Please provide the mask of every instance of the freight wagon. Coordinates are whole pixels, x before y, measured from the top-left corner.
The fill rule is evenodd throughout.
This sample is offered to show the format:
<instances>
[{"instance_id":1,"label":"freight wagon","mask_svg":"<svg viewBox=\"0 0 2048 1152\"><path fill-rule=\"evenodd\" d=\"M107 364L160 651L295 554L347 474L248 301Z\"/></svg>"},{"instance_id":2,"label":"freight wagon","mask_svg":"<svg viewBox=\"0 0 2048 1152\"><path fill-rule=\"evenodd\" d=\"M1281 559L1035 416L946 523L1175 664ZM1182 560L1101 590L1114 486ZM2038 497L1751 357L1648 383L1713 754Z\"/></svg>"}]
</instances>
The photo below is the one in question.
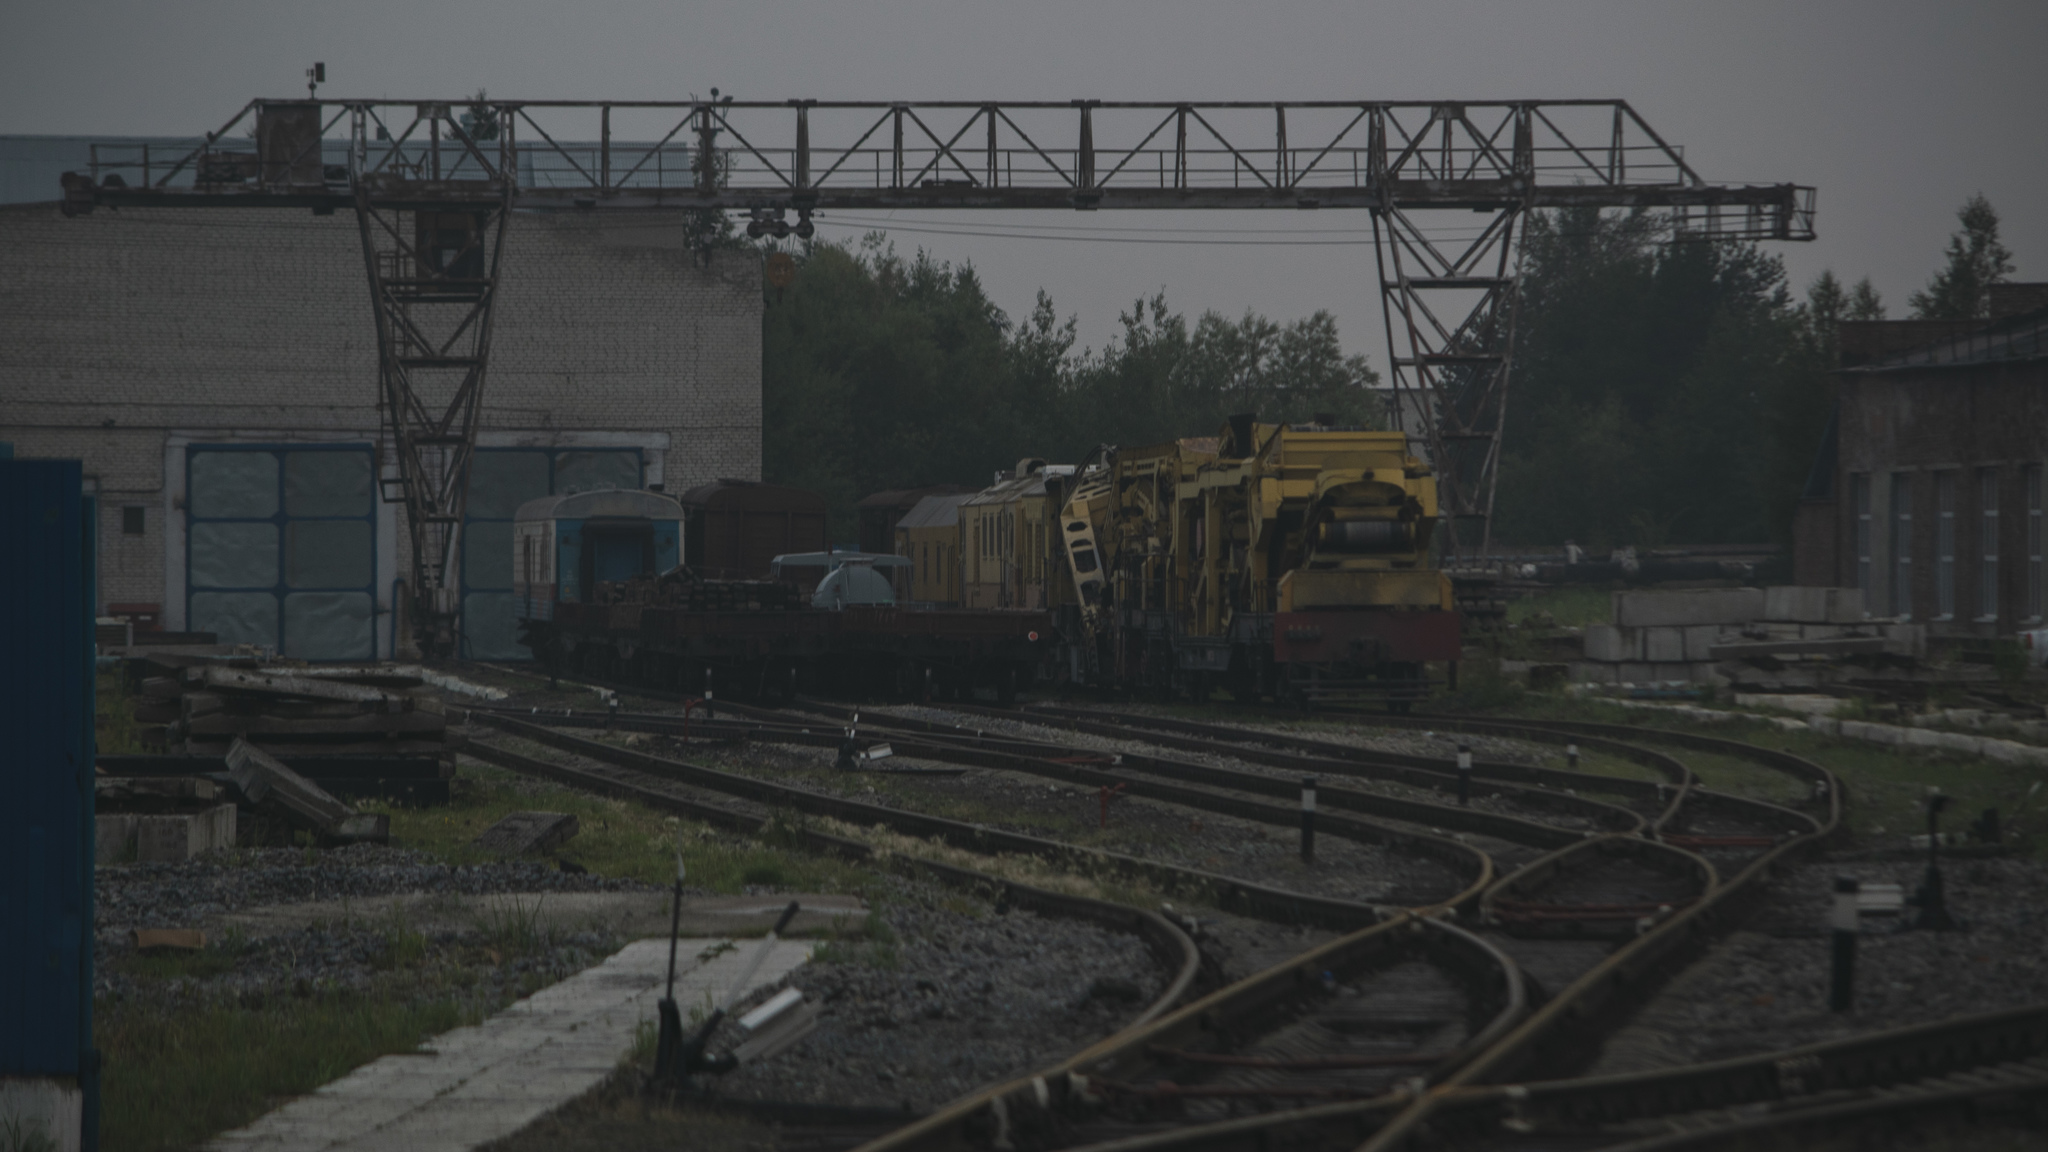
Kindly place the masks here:
<instances>
[{"instance_id":1,"label":"freight wagon","mask_svg":"<svg viewBox=\"0 0 2048 1152\"><path fill-rule=\"evenodd\" d=\"M1214 691L1304 705L1379 699L1403 711L1437 683L1432 664L1454 682L1461 634L1451 583L1431 558L1437 514L1435 478L1401 433L1313 424L1266 424L1235 417L1218 437L1102 451L1076 468L1027 459L979 494L925 500L898 526L898 555L824 551L776 556L766 579L707 579L685 536L679 563L643 547L643 565L628 579L606 578L625 557L625 528L561 497L522 508L518 540L552 541L561 554L545 563L520 556L529 645L546 664L691 693L715 684L751 695L816 691L949 698L992 688L1005 701L1031 683L1209 698ZM644 515L665 525L674 505L653 494L613 493L615 500L651 496ZM668 540L665 526L645 538Z\"/></svg>"},{"instance_id":2,"label":"freight wagon","mask_svg":"<svg viewBox=\"0 0 2048 1152\"><path fill-rule=\"evenodd\" d=\"M524 609L521 639L551 673L572 672L688 695L720 693L741 698L787 698L801 692L953 699L987 689L1006 701L1037 676L1051 647L1050 616L1040 611L928 610L898 605L887 572L910 563L900 556L849 552L784 554L768 560L764 580L706 579L689 566L689 550L676 551L681 508L658 492L614 491L529 502L515 523L515 596ZM790 570L825 574L808 589L781 577Z\"/></svg>"}]
</instances>

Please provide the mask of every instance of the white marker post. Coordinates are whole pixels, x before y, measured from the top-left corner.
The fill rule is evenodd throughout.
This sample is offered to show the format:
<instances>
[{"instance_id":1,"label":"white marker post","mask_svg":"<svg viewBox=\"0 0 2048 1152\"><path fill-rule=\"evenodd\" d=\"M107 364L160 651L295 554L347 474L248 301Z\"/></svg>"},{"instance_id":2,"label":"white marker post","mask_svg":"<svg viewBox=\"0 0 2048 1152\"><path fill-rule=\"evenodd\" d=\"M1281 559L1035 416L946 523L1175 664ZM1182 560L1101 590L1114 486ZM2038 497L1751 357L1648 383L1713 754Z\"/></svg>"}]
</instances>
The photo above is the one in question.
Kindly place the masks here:
<instances>
[{"instance_id":1,"label":"white marker post","mask_svg":"<svg viewBox=\"0 0 2048 1152\"><path fill-rule=\"evenodd\" d=\"M1853 1005L1856 944L1859 927L1860 883L1856 878L1838 876L1834 882L1834 896L1830 919L1832 943L1832 966L1830 1007L1833 1012L1848 1012Z\"/></svg>"},{"instance_id":2,"label":"white marker post","mask_svg":"<svg viewBox=\"0 0 2048 1152\"><path fill-rule=\"evenodd\" d=\"M1317 778L1313 776L1307 776L1302 779L1301 802L1301 825L1300 858L1305 863L1312 863L1314 855L1314 828Z\"/></svg>"},{"instance_id":3,"label":"white marker post","mask_svg":"<svg viewBox=\"0 0 2048 1152\"><path fill-rule=\"evenodd\" d=\"M1469 806L1473 760L1469 746L1461 743L1458 747L1456 764L1457 774L1458 799L1461 806Z\"/></svg>"}]
</instances>

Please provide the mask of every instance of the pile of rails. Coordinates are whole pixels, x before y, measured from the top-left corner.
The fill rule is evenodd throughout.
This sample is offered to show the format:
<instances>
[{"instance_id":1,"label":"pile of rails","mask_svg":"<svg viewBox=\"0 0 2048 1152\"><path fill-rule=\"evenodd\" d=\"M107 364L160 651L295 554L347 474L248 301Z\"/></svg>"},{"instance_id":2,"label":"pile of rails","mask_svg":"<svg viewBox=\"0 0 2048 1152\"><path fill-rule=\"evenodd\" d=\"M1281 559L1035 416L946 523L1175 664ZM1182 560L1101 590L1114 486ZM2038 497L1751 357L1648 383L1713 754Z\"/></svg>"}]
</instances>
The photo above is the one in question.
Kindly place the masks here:
<instances>
[{"instance_id":1,"label":"pile of rails","mask_svg":"<svg viewBox=\"0 0 2048 1152\"><path fill-rule=\"evenodd\" d=\"M266 666L250 658L219 658L164 651L132 660L129 676L140 690L134 711L147 754L98 756L101 859L176 860L243 841L272 842L302 829L327 842L384 838L383 817L363 817L344 798L380 796L422 803L446 802L460 736L451 732L442 702L423 690L421 677L364 670Z\"/></svg>"},{"instance_id":2,"label":"pile of rails","mask_svg":"<svg viewBox=\"0 0 2048 1152\"><path fill-rule=\"evenodd\" d=\"M1584 631L1584 658L1571 666L1574 681L1598 684L1720 683L1757 691L1807 690L1889 675L1907 675L1926 654L1925 625L1866 619L1861 591L1856 589L1784 586L1783 587L1614 592L1612 624L1592 625Z\"/></svg>"}]
</instances>

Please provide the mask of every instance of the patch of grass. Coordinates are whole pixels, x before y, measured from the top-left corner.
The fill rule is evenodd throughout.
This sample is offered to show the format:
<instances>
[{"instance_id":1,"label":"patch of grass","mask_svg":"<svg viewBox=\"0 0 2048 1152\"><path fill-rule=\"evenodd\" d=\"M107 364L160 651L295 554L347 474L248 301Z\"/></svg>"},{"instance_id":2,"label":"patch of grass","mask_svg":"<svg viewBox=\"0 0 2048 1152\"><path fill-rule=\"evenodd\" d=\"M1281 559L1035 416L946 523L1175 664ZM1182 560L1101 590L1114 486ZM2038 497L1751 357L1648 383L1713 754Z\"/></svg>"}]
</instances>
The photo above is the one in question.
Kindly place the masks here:
<instances>
[{"instance_id":1,"label":"patch of grass","mask_svg":"<svg viewBox=\"0 0 2048 1152\"><path fill-rule=\"evenodd\" d=\"M127 974L157 980L182 979L201 979L221 975L233 970L238 952L217 945L194 950L172 949L154 950L147 954L133 951L122 954L112 963Z\"/></svg>"},{"instance_id":2,"label":"patch of grass","mask_svg":"<svg viewBox=\"0 0 2048 1152\"><path fill-rule=\"evenodd\" d=\"M1520 625L1537 616L1547 614L1559 627L1578 627L1611 621L1612 607L1611 592L1605 588L1577 585L1547 590L1536 595L1510 602L1507 608L1508 623Z\"/></svg>"},{"instance_id":3,"label":"patch of grass","mask_svg":"<svg viewBox=\"0 0 2048 1152\"><path fill-rule=\"evenodd\" d=\"M1803 756L1837 773L1848 791L1846 817L1853 847L1904 847L1907 836L1925 831L1924 801L1928 787L1939 787L1953 799L1943 821L1943 830L1960 833L1987 808L1998 807L2008 840L2038 858L2048 859L2048 787L2029 793L2042 779L2038 769L1946 753L1910 752L1827 736L1809 729L1785 729L1765 719L1704 723L1658 709L1624 708L1607 701L1531 695L1511 710L1511 714L1623 724L1734 739ZM1670 745L1665 749L1690 765L1711 788L1783 802L1803 797L1804 789L1788 776L1731 758Z\"/></svg>"},{"instance_id":4,"label":"patch of grass","mask_svg":"<svg viewBox=\"0 0 2048 1152\"><path fill-rule=\"evenodd\" d=\"M306 1093L381 1055L413 1051L425 1038L481 1017L453 1000L410 1003L383 997L324 997L301 1000L277 1000L260 1008L213 1006L163 1012L131 1006L95 1012L95 1041L103 1057L102 1147L111 1152L149 1152L193 1146L208 1136L248 1123L286 1098Z\"/></svg>"},{"instance_id":5,"label":"patch of grass","mask_svg":"<svg viewBox=\"0 0 2048 1152\"><path fill-rule=\"evenodd\" d=\"M1501 673L1498 659L1480 657L1463 659L1459 663L1459 686L1457 691L1430 702L1430 706L1460 712L1472 712L1501 709L1515 706L1527 692L1525 686Z\"/></svg>"},{"instance_id":6,"label":"patch of grass","mask_svg":"<svg viewBox=\"0 0 2048 1152\"><path fill-rule=\"evenodd\" d=\"M828 938L814 949L812 955L812 963L858 965L890 971L901 967L900 939L877 909L872 909L862 929L853 933L846 933L835 927Z\"/></svg>"},{"instance_id":7,"label":"patch of grass","mask_svg":"<svg viewBox=\"0 0 2048 1152\"><path fill-rule=\"evenodd\" d=\"M507 956L524 955L544 947L548 941L549 931L541 926L539 918L545 896L540 894L529 904L517 894L492 899L486 906L482 919L483 935L490 946Z\"/></svg>"},{"instance_id":8,"label":"patch of grass","mask_svg":"<svg viewBox=\"0 0 2048 1152\"><path fill-rule=\"evenodd\" d=\"M32 1126L25 1120L12 1116L0 1117L0 1152L59 1152L59 1145L40 1122Z\"/></svg>"},{"instance_id":9,"label":"patch of grass","mask_svg":"<svg viewBox=\"0 0 2048 1152\"><path fill-rule=\"evenodd\" d=\"M134 716L134 698L127 693L122 674L116 670L97 674L95 685L95 737L97 754L106 755L134 755L147 753L140 737L139 725Z\"/></svg>"},{"instance_id":10,"label":"patch of grass","mask_svg":"<svg viewBox=\"0 0 2048 1152\"><path fill-rule=\"evenodd\" d=\"M414 967L426 956L427 940L425 934L412 927L411 922L402 904L394 902L389 908L382 927L385 943L385 952L379 964L382 969Z\"/></svg>"},{"instance_id":11,"label":"patch of grass","mask_svg":"<svg viewBox=\"0 0 2048 1152\"><path fill-rule=\"evenodd\" d=\"M674 881L676 846L681 842L688 886L737 895L747 883L749 870L777 869L781 877L777 884L792 889L833 893L862 891L872 879L871 872L842 860L804 853L720 831L700 822L683 820L640 804L592 795L464 758L459 764L450 804L435 806L394 805L390 810L393 841L457 865L481 864L498 858L474 846L475 837L511 812L525 810L557 811L577 815L580 832L556 853L599 875L626 877L665 887ZM552 755L547 750L508 740L508 745L535 756Z\"/></svg>"},{"instance_id":12,"label":"patch of grass","mask_svg":"<svg viewBox=\"0 0 2048 1152\"><path fill-rule=\"evenodd\" d=\"M655 1050L655 1035L650 1024L644 1052L635 1056L636 1067L622 1067L603 1087L541 1119L517 1133L488 1146L489 1152L619 1152L623 1150L687 1148L692 1152L763 1152L787 1145L789 1138L769 1123L696 1102L682 1103L641 1092L641 1068L651 1068Z\"/></svg>"}]
</instances>

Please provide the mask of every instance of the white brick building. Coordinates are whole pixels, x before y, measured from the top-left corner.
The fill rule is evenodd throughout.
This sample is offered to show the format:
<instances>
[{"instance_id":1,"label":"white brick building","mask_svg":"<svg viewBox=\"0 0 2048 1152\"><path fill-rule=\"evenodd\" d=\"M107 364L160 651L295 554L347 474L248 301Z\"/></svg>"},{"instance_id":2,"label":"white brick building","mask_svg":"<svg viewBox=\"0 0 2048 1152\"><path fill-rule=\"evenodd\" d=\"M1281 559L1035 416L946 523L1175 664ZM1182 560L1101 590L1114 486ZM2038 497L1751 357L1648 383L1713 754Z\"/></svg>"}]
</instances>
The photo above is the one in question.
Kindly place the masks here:
<instances>
[{"instance_id":1,"label":"white brick building","mask_svg":"<svg viewBox=\"0 0 2048 1152\"><path fill-rule=\"evenodd\" d=\"M99 490L100 605L159 605L164 628L220 631L222 638L276 643L288 654L334 658L390 655L393 582L407 573L397 506L376 502L369 478L380 465L373 317L354 218L281 209L105 209L67 220L51 204L0 206L0 437L20 457L79 457ZM465 587L471 655L511 656L509 517L520 500L573 486L648 484L678 492L713 478L759 479L761 286L755 255L718 251L706 264L671 218L515 214L508 235L472 495Z\"/></svg>"}]
</instances>

